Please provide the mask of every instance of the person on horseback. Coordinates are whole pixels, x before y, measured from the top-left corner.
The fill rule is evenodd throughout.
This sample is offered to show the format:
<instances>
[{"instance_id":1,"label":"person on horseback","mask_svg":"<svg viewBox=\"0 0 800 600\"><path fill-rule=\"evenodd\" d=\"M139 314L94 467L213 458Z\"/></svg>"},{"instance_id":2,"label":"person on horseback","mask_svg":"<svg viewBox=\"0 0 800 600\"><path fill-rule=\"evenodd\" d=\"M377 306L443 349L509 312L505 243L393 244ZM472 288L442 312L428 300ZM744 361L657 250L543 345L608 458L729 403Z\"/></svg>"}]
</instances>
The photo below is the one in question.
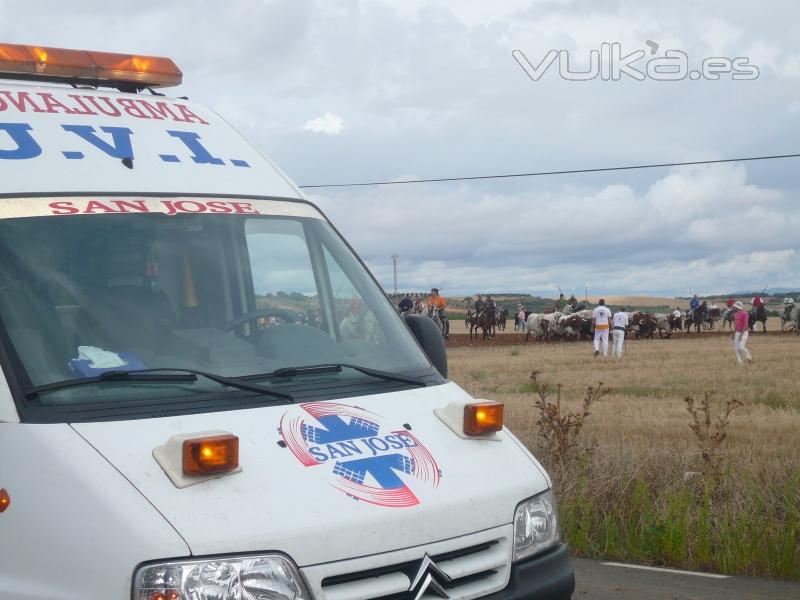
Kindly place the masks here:
<instances>
[{"instance_id":1,"label":"person on horseback","mask_svg":"<svg viewBox=\"0 0 800 600\"><path fill-rule=\"evenodd\" d=\"M555 307L556 311L563 312L563 311L567 304L567 302L565 298L563 293L561 293L558 298L555 302Z\"/></svg>"},{"instance_id":2,"label":"person on horseback","mask_svg":"<svg viewBox=\"0 0 800 600\"><path fill-rule=\"evenodd\" d=\"M758 292L751 301L752 308L751 309L751 313L756 317L759 311L759 308L763 307L763 300Z\"/></svg>"},{"instance_id":3,"label":"person on horseback","mask_svg":"<svg viewBox=\"0 0 800 600\"><path fill-rule=\"evenodd\" d=\"M676 318L680 318L682 315L682 313L679 307L675 307L677 308L672 312L672 316Z\"/></svg>"},{"instance_id":4,"label":"person on horseback","mask_svg":"<svg viewBox=\"0 0 800 600\"><path fill-rule=\"evenodd\" d=\"M445 314L446 308L446 301L444 297L439 294L439 288L431 288L431 294L428 300L428 304L430 307L434 306L437 308L439 317L444 326L445 337L449 339L449 320Z\"/></svg>"},{"instance_id":5,"label":"person on horseback","mask_svg":"<svg viewBox=\"0 0 800 600\"><path fill-rule=\"evenodd\" d=\"M576 312L577 306L578 306L578 302L574 294L572 294L568 300L568 304L571 308L571 312Z\"/></svg>"},{"instance_id":6,"label":"person on horseback","mask_svg":"<svg viewBox=\"0 0 800 600\"><path fill-rule=\"evenodd\" d=\"M726 305L728 309L732 309L736 300L732 297L729 297L727 301L726 300Z\"/></svg>"},{"instance_id":7,"label":"person on horseback","mask_svg":"<svg viewBox=\"0 0 800 600\"><path fill-rule=\"evenodd\" d=\"M477 298L474 303L474 309L476 316L485 310L486 304L483 298L482 294L477 294Z\"/></svg>"},{"instance_id":8,"label":"person on horseback","mask_svg":"<svg viewBox=\"0 0 800 600\"><path fill-rule=\"evenodd\" d=\"M784 298L784 321L791 321L791 313L795 305L795 301L793 297L788 297L788 296Z\"/></svg>"},{"instance_id":9,"label":"person on horseback","mask_svg":"<svg viewBox=\"0 0 800 600\"><path fill-rule=\"evenodd\" d=\"M696 310L700 307L700 302L697 294L694 294L690 302L690 320L694 321L694 314Z\"/></svg>"}]
</instances>

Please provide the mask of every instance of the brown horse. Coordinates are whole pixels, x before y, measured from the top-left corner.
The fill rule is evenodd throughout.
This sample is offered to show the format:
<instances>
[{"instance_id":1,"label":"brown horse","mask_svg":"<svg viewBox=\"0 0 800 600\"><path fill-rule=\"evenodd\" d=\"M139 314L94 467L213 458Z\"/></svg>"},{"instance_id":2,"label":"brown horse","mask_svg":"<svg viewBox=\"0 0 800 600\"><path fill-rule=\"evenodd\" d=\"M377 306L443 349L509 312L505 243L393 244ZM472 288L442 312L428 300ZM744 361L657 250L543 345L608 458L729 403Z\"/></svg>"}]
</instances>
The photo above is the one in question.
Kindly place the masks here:
<instances>
[{"instance_id":1,"label":"brown horse","mask_svg":"<svg viewBox=\"0 0 800 600\"><path fill-rule=\"evenodd\" d=\"M497 328L501 330L505 331L509 314L509 310L504 307L500 312L497 318Z\"/></svg>"},{"instance_id":2,"label":"brown horse","mask_svg":"<svg viewBox=\"0 0 800 600\"><path fill-rule=\"evenodd\" d=\"M748 322L749 328L751 332L755 332L755 326L757 322L762 322L763 332L767 331L766 327L767 315L766 308L762 305L757 307L754 311L751 311L748 318Z\"/></svg>"},{"instance_id":3,"label":"brown horse","mask_svg":"<svg viewBox=\"0 0 800 600\"><path fill-rule=\"evenodd\" d=\"M483 339L486 340L493 336L495 324L495 312L493 308L487 306L487 308L473 315L470 321L470 339L473 339L473 332L477 338L477 330L481 328L483 335Z\"/></svg>"},{"instance_id":4,"label":"brown horse","mask_svg":"<svg viewBox=\"0 0 800 600\"><path fill-rule=\"evenodd\" d=\"M700 333L702 324L707 320L708 310L707 305L701 304L698 308L690 312L685 321L685 326L687 334L691 331L691 327L694 325L696 333Z\"/></svg>"}]
</instances>

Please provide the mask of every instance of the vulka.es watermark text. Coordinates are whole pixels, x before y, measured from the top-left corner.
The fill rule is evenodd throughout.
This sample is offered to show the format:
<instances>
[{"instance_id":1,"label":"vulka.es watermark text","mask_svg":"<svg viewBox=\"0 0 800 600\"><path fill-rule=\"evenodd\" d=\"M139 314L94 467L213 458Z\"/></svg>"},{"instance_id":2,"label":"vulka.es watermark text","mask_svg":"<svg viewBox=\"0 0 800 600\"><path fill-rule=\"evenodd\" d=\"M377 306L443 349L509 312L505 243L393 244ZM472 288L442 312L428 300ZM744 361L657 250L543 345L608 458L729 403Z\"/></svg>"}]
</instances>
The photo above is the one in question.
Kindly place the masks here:
<instances>
[{"instance_id":1,"label":"vulka.es watermark text","mask_svg":"<svg viewBox=\"0 0 800 600\"><path fill-rule=\"evenodd\" d=\"M705 57L696 68L691 68L688 53L671 48L659 54L659 44L648 40L646 44L647 50L639 49L624 55L620 42L603 42L598 49L590 49L588 65L582 70L577 68L568 51L551 49L539 60L531 60L522 50L512 50L512 56L533 82L538 81L555 66L560 78L570 81L587 81L597 79L608 81L618 81L626 77L641 81L648 79L660 81L701 80L719 80L726 77L735 80L754 80L760 76L759 68L750 62L749 57Z\"/></svg>"}]
</instances>

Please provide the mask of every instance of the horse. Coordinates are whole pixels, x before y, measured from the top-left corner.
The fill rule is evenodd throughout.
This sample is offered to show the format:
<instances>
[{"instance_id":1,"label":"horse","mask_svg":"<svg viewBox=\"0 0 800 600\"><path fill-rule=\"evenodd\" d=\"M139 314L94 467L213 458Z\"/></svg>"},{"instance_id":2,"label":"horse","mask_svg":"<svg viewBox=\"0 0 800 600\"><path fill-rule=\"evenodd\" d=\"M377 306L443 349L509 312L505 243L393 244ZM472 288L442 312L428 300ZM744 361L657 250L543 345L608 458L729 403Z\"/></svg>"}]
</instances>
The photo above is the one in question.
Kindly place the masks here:
<instances>
[{"instance_id":1,"label":"horse","mask_svg":"<svg viewBox=\"0 0 800 600\"><path fill-rule=\"evenodd\" d=\"M702 305L693 311L690 311L685 322L686 333L690 332L693 324L696 332L699 333L702 325L707 319L708 309L705 305Z\"/></svg>"},{"instance_id":2,"label":"horse","mask_svg":"<svg viewBox=\"0 0 800 600\"><path fill-rule=\"evenodd\" d=\"M504 307L500 312L497 318L497 325L498 329L505 331L507 322L507 319L509 315L509 310Z\"/></svg>"},{"instance_id":3,"label":"horse","mask_svg":"<svg viewBox=\"0 0 800 600\"><path fill-rule=\"evenodd\" d=\"M790 316L794 322L796 335L800 336L800 303L793 308Z\"/></svg>"},{"instance_id":4,"label":"horse","mask_svg":"<svg viewBox=\"0 0 800 600\"><path fill-rule=\"evenodd\" d=\"M795 320L792 315L799 309L796 307L800 306L800 305L789 304L784 306L784 310L781 314L781 331L784 331L787 323L793 325Z\"/></svg>"},{"instance_id":5,"label":"horse","mask_svg":"<svg viewBox=\"0 0 800 600\"><path fill-rule=\"evenodd\" d=\"M732 330L734 326L734 311L732 308L728 308L722 313L720 329L721 330L725 329L726 324L728 329Z\"/></svg>"},{"instance_id":6,"label":"horse","mask_svg":"<svg viewBox=\"0 0 800 600\"><path fill-rule=\"evenodd\" d=\"M473 339L473 332L477 338L477 330L481 328L483 335L483 339L486 340L494 335L495 319L495 312L493 307L488 307L485 309L475 314L470 321L470 339Z\"/></svg>"},{"instance_id":7,"label":"horse","mask_svg":"<svg viewBox=\"0 0 800 600\"><path fill-rule=\"evenodd\" d=\"M682 331L682 317L673 314L669 314L666 319L669 329L667 333L667 337L671 337L674 330Z\"/></svg>"},{"instance_id":8,"label":"horse","mask_svg":"<svg viewBox=\"0 0 800 600\"><path fill-rule=\"evenodd\" d=\"M755 326L757 322L762 322L763 331L765 332L768 330L766 329L767 313L765 307L762 305L755 308L755 310L749 313L748 321L748 325L751 332L755 332Z\"/></svg>"},{"instance_id":9,"label":"horse","mask_svg":"<svg viewBox=\"0 0 800 600\"><path fill-rule=\"evenodd\" d=\"M708 326L710 330L714 330L715 323L720 320L721 316L721 312L719 308L715 306L714 308L709 308L708 312L707 319Z\"/></svg>"},{"instance_id":10,"label":"horse","mask_svg":"<svg viewBox=\"0 0 800 600\"><path fill-rule=\"evenodd\" d=\"M445 325L443 321L439 315L439 309L436 305L432 304L428 307L428 315L434 322L441 333L443 338L446 336L446 330Z\"/></svg>"}]
</instances>

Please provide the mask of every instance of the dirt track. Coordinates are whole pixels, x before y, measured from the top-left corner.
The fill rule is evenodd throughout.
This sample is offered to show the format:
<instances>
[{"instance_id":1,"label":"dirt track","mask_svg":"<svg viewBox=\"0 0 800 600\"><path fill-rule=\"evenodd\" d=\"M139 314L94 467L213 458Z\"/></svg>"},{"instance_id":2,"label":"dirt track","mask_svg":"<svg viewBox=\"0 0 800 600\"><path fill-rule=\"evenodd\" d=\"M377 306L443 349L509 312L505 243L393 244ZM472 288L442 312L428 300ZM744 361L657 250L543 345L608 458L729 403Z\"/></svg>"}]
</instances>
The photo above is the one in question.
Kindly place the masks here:
<instances>
[{"instance_id":1,"label":"dirt track","mask_svg":"<svg viewBox=\"0 0 800 600\"><path fill-rule=\"evenodd\" d=\"M452 333L446 342L447 348L464 347L507 346L525 344L525 343L538 344L544 343L551 344L574 343L557 340L545 342L539 342L532 340L526 343L526 334L501 332L486 341L480 337L471 339L468 333ZM697 337L704 339L712 337L732 337L732 333L728 331L706 331L699 333L673 333L673 339L687 339ZM794 331L781 332L776 330L775 331L759 332L750 335L757 337L766 335L773 336L794 336ZM634 335L626 336L626 341L648 341L637 339ZM659 339L656 333L654 339Z\"/></svg>"}]
</instances>

